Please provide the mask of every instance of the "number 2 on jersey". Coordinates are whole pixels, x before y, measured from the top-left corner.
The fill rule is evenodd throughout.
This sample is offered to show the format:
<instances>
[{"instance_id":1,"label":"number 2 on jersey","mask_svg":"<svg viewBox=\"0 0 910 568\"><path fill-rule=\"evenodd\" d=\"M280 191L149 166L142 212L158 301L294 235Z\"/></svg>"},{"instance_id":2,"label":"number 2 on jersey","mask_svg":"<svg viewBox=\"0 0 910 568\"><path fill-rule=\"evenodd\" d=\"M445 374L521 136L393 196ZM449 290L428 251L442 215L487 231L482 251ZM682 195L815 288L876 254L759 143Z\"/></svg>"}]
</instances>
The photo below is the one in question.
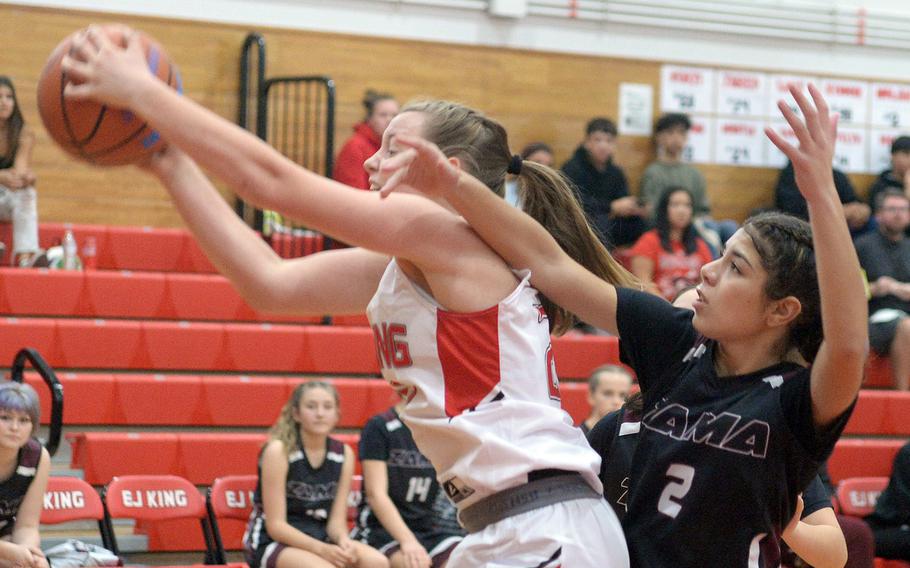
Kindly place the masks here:
<instances>
[{"instance_id":1,"label":"number 2 on jersey","mask_svg":"<svg viewBox=\"0 0 910 568\"><path fill-rule=\"evenodd\" d=\"M676 518L680 511L682 506L680 500L690 491L695 472L694 468L690 466L681 464L672 464L668 469L666 475L670 480L661 494L657 507L660 512L672 518Z\"/></svg>"}]
</instances>

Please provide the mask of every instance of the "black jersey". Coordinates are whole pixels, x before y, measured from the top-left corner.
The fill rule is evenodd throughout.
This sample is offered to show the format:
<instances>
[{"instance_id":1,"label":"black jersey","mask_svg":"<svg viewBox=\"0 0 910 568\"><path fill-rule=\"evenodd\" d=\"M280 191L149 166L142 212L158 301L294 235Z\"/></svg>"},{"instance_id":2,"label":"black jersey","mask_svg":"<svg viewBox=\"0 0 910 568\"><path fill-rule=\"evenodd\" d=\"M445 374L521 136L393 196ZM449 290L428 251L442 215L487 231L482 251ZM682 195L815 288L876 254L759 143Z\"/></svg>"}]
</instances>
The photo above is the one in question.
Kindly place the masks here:
<instances>
[{"instance_id":1,"label":"black jersey","mask_svg":"<svg viewBox=\"0 0 910 568\"><path fill-rule=\"evenodd\" d=\"M633 456L636 449L641 417L626 407L608 414L597 423L588 435L588 440L592 447L602 458L599 476L604 486L604 497L613 509L619 519L623 518L628 508L628 493L630 486L630 473Z\"/></svg>"},{"instance_id":2,"label":"black jersey","mask_svg":"<svg viewBox=\"0 0 910 568\"><path fill-rule=\"evenodd\" d=\"M42 446L36 439L32 438L18 451L17 465L11 476L0 484L0 537L11 535L14 528L19 508L28 490L36 475L42 452Z\"/></svg>"},{"instance_id":3,"label":"black jersey","mask_svg":"<svg viewBox=\"0 0 910 568\"><path fill-rule=\"evenodd\" d=\"M621 358L635 370L645 398L641 429L632 467L629 509L623 520L633 567L723 566L748 568L778 565L780 550L778 536L794 513L797 495L805 489L831 451L850 414L852 407L825 429L816 428L813 418L809 369L785 362L743 376L717 377L714 362L715 342L699 337L692 324L692 311L675 308L653 295L621 288L618 292L617 323L621 339Z\"/></svg>"},{"instance_id":4,"label":"black jersey","mask_svg":"<svg viewBox=\"0 0 910 568\"><path fill-rule=\"evenodd\" d=\"M394 408L371 418L362 431L359 446L360 460L377 460L386 462L388 474L388 493L405 523L413 531L426 530L436 524L434 509L440 489L433 466L418 449L407 426L402 422ZM361 529L374 530L381 528L381 524L365 501L357 522Z\"/></svg>"},{"instance_id":5,"label":"black jersey","mask_svg":"<svg viewBox=\"0 0 910 568\"><path fill-rule=\"evenodd\" d=\"M303 449L300 445L288 454L289 466L286 485L286 519L289 524L304 533L320 541L328 541L327 523L337 491L345 458L345 448L343 443L328 436L326 454L323 463L317 468L312 467ZM262 502L261 479L261 454L258 468L259 478L253 500L253 506L248 527L244 537L244 546L248 553L253 553L272 542L266 530Z\"/></svg>"}]
</instances>

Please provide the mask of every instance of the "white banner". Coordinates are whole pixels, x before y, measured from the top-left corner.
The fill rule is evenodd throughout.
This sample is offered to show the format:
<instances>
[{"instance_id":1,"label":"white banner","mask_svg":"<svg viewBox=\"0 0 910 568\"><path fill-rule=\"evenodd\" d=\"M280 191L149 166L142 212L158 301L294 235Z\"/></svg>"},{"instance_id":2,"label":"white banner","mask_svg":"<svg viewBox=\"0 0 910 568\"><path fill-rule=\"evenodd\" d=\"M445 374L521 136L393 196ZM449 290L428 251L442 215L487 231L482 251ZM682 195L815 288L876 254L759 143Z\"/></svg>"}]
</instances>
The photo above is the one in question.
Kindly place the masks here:
<instances>
[{"instance_id":1,"label":"white banner","mask_svg":"<svg viewBox=\"0 0 910 568\"><path fill-rule=\"evenodd\" d=\"M764 141L766 137L763 131L763 122L756 120L717 119L715 126L715 162L721 164L747 166L760 166L764 164Z\"/></svg>"},{"instance_id":2,"label":"white banner","mask_svg":"<svg viewBox=\"0 0 910 568\"><path fill-rule=\"evenodd\" d=\"M723 70L717 72L718 93L717 98L717 112L722 115L732 115L746 117L764 117L768 115L768 83L766 74L756 72Z\"/></svg>"},{"instance_id":3,"label":"white banner","mask_svg":"<svg viewBox=\"0 0 910 568\"><path fill-rule=\"evenodd\" d=\"M872 85L872 114L870 122L873 126L889 128L897 128L910 129L910 84L876 83Z\"/></svg>"},{"instance_id":4,"label":"white banner","mask_svg":"<svg viewBox=\"0 0 910 568\"><path fill-rule=\"evenodd\" d=\"M896 130L886 130L874 129L870 131L869 140L870 163L869 167L869 171L876 174L891 168L891 146L895 138L901 135L901 132Z\"/></svg>"},{"instance_id":5,"label":"white banner","mask_svg":"<svg viewBox=\"0 0 910 568\"><path fill-rule=\"evenodd\" d=\"M764 145L766 150L765 157L765 165L772 168L781 169L787 164L787 158L771 141L766 135ZM768 126L792 145L798 145L798 141L795 134L790 126L786 122L780 121L775 121Z\"/></svg>"},{"instance_id":6,"label":"white banner","mask_svg":"<svg viewBox=\"0 0 910 568\"><path fill-rule=\"evenodd\" d=\"M692 116L691 119L692 126L689 132L687 144L683 151L683 160L687 162L704 163L711 163L713 158L712 153L713 125L714 119Z\"/></svg>"},{"instance_id":7,"label":"white banner","mask_svg":"<svg viewBox=\"0 0 910 568\"><path fill-rule=\"evenodd\" d=\"M715 110L713 97L714 89L714 70L705 68L685 67L663 65L661 71L661 96L660 107L662 112L702 113L710 113Z\"/></svg>"},{"instance_id":8,"label":"white banner","mask_svg":"<svg viewBox=\"0 0 910 568\"><path fill-rule=\"evenodd\" d=\"M808 76L788 75L771 75L769 79L770 85L770 98L768 107L769 117L776 121L782 118L781 112L777 107L778 100L784 100L791 109L800 117L801 113L789 91L788 87L791 83L796 86L809 98L808 84L813 81L817 86L818 82L817 79Z\"/></svg>"},{"instance_id":9,"label":"white banner","mask_svg":"<svg viewBox=\"0 0 910 568\"><path fill-rule=\"evenodd\" d=\"M849 127L839 127L833 166L845 172L852 173L864 173L869 171L867 144L868 137L866 129Z\"/></svg>"},{"instance_id":10,"label":"white banner","mask_svg":"<svg viewBox=\"0 0 910 568\"><path fill-rule=\"evenodd\" d=\"M832 112L840 115L840 125L862 125L868 123L869 93L869 84L865 82L841 79L827 79L822 82L822 92L826 99Z\"/></svg>"},{"instance_id":11,"label":"white banner","mask_svg":"<svg viewBox=\"0 0 910 568\"><path fill-rule=\"evenodd\" d=\"M621 83L619 97L619 122L618 126L619 134L628 135L648 136L652 135L653 117L653 86L646 84Z\"/></svg>"}]
</instances>

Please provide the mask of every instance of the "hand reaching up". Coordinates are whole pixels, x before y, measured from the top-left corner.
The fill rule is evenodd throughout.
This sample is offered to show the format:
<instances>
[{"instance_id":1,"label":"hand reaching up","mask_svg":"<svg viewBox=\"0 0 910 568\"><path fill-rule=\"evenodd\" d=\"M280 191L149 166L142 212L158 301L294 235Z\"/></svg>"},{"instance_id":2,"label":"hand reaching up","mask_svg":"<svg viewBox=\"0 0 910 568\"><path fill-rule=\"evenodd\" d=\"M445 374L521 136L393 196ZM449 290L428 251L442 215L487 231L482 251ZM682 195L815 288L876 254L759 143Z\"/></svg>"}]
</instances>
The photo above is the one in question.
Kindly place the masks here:
<instances>
[{"instance_id":1,"label":"hand reaching up","mask_svg":"<svg viewBox=\"0 0 910 568\"><path fill-rule=\"evenodd\" d=\"M810 203L821 197L828 196L837 197L833 179L832 163L837 135L837 116L829 113L828 105L815 85L809 84L809 92L814 102L814 106L796 86L790 85L789 90L802 112L804 119L799 118L783 101L778 101L778 107L797 137L799 145L795 147L770 128L765 128L765 133L775 145L789 158L793 165L797 184L802 194Z\"/></svg>"}]
</instances>

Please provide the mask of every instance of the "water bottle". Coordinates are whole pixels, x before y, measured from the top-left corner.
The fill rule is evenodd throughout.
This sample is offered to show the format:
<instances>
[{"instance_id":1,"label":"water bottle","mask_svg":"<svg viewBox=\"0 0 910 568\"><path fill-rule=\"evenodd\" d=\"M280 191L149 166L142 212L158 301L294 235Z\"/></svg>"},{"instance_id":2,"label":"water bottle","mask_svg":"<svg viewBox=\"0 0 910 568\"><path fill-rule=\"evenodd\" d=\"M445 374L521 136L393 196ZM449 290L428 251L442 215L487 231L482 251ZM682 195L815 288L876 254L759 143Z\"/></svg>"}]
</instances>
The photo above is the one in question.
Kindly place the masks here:
<instances>
[{"instance_id":1,"label":"water bottle","mask_svg":"<svg viewBox=\"0 0 910 568\"><path fill-rule=\"evenodd\" d=\"M82 250L83 266L86 269L97 269L97 241L95 236L86 236Z\"/></svg>"},{"instance_id":2,"label":"water bottle","mask_svg":"<svg viewBox=\"0 0 910 568\"><path fill-rule=\"evenodd\" d=\"M77 243L72 231L73 230L67 229L62 239L63 259L62 268L66 270L75 270L79 268L78 249Z\"/></svg>"}]
</instances>

